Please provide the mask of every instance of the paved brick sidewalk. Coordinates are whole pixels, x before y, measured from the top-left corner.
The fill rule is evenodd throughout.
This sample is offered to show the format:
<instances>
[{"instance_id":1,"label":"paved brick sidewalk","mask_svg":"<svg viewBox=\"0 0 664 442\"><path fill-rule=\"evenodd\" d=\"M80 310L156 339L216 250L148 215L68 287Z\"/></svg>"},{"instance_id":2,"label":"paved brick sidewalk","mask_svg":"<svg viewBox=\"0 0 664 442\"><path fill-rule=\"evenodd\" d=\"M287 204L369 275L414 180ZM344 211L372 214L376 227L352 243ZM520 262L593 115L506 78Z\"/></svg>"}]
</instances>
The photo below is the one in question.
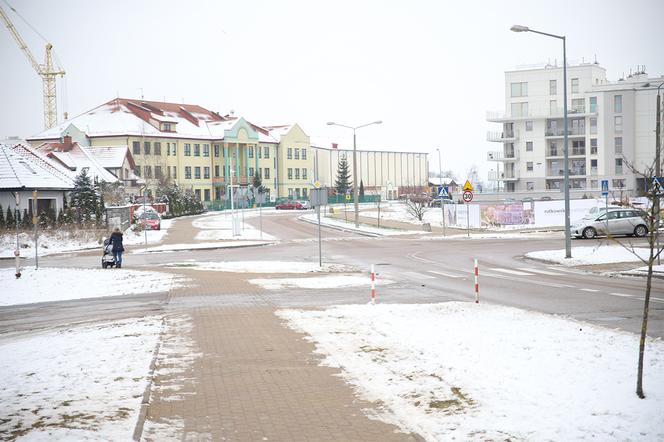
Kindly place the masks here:
<instances>
[{"instance_id":1,"label":"paved brick sidewalk","mask_svg":"<svg viewBox=\"0 0 664 442\"><path fill-rule=\"evenodd\" d=\"M162 440L165 434L177 440L294 441L414 441L417 437L399 432L396 427L368 418L363 410L375 408L373 404L358 399L348 385L337 376L339 370L319 366L319 357L313 355L314 346L284 324L274 314L275 309L264 296L265 290L246 282L255 275L163 268L192 278L196 285L175 290L171 293L166 315L176 321L185 320L192 325L175 333L167 328L162 340L162 349L167 349L170 343L183 338L176 333L186 333L193 344L180 357L193 359L184 373L178 373L177 355L157 359L156 372L148 408L142 440ZM177 242L190 233L179 234L178 230L187 228L192 220L183 220L171 233Z\"/></svg>"}]
</instances>

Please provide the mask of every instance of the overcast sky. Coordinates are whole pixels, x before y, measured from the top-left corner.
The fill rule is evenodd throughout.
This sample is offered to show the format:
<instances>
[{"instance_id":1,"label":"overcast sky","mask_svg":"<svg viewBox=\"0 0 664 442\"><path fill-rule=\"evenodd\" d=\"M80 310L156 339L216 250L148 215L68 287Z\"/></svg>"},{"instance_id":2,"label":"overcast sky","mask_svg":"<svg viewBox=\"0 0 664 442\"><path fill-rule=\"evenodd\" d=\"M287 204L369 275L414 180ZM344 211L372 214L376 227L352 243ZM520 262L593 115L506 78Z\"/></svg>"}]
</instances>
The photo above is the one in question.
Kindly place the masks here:
<instances>
[{"instance_id":1,"label":"overcast sky","mask_svg":"<svg viewBox=\"0 0 664 442\"><path fill-rule=\"evenodd\" d=\"M358 147L431 153L431 169L438 170L437 147L442 151L443 169L453 169L462 180L471 164L477 164L484 180L491 164L485 162L486 152L501 146L486 142L486 130L499 130L499 126L485 121L485 111L504 108L504 71L523 65L562 59L560 41L533 34L515 34L508 30L513 23L567 36L569 61L598 59L612 81L642 64L652 76L664 74L664 0L455 1L327 1L303 0L242 1L12 0L8 1L35 28L53 44L59 61L67 73L65 82L58 82L58 120L65 110L74 116L118 96L195 104L223 113L231 111L261 125L297 122L311 137L331 137L342 145L352 145L352 132L326 126L328 120L354 126L381 119L383 124L358 130ZM40 132L43 126L42 83L4 26L0 33L0 98L0 138L15 135L24 137ZM45 42L0 0L0 6L7 12L38 60L43 61Z\"/></svg>"}]
</instances>

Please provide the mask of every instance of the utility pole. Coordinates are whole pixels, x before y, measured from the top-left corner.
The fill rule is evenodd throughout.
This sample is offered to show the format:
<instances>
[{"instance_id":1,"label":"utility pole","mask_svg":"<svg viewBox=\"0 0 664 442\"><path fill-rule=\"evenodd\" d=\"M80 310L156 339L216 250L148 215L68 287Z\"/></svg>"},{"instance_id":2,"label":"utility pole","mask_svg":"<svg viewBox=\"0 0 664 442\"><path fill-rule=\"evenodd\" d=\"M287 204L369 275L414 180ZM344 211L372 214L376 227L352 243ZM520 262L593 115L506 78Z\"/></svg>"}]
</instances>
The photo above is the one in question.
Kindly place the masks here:
<instances>
[{"instance_id":1,"label":"utility pole","mask_svg":"<svg viewBox=\"0 0 664 442\"><path fill-rule=\"evenodd\" d=\"M659 181L661 175L661 122L662 118L661 107L660 89L664 84L664 82L658 86L657 92L656 115L656 138L655 167L655 175ZM654 196L653 206L655 213L655 232L657 249L658 253L657 256L658 266L661 263L659 249L660 251L659 233L660 213L660 198L659 194L662 193L661 187Z\"/></svg>"},{"instance_id":2,"label":"utility pole","mask_svg":"<svg viewBox=\"0 0 664 442\"><path fill-rule=\"evenodd\" d=\"M441 207L442 222L443 230L443 235L445 238L446 234L446 225L443 199L439 192L440 201ZM438 151L439 163L439 174L441 187L443 187L442 165L441 158L441 153L439 148L436 150Z\"/></svg>"}]
</instances>

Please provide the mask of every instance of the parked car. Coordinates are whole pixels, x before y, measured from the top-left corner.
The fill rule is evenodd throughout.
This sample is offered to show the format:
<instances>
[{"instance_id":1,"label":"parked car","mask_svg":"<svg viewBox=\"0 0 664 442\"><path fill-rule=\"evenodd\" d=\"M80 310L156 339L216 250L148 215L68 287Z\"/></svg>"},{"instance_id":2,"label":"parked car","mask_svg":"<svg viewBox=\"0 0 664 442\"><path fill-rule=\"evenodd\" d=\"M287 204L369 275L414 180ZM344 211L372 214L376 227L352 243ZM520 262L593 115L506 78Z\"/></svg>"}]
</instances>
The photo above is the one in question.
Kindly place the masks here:
<instances>
[{"instance_id":1,"label":"parked car","mask_svg":"<svg viewBox=\"0 0 664 442\"><path fill-rule=\"evenodd\" d=\"M572 235L578 238L581 237L588 239L593 238L600 234L606 235L608 226L608 233L611 235L625 235L641 237L647 235L648 231L647 225L645 219L648 215L641 210L629 208L610 209L607 211L602 211L596 216L587 217L574 224L570 229Z\"/></svg>"},{"instance_id":2,"label":"parked car","mask_svg":"<svg viewBox=\"0 0 664 442\"><path fill-rule=\"evenodd\" d=\"M430 207L441 207L441 204L452 204L455 202L454 201L448 198L437 198L432 200L429 204Z\"/></svg>"},{"instance_id":3,"label":"parked car","mask_svg":"<svg viewBox=\"0 0 664 442\"><path fill-rule=\"evenodd\" d=\"M303 208L301 203L302 202L293 200L291 201L286 201L276 205L275 208L277 210L302 210Z\"/></svg>"},{"instance_id":4,"label":"parked car","mask_svg":"<svg viewBox=\"0 0 664 442\"><path fill-rule=\"evenodd\" d=\"M552 199L552 197L548 196L543 196L539 198L539 201L551 201Z\"/></svg>"},{"instance_id":5,"label":"parked car","mask_svg":"<svg viewBox=\"0 0 664 442\"><path fill-rule=\"evenodd\" d=\"M310 201L306 200L301 200L297 202L299 202L301 206L300 209L305 210L311 209L312 207Z\"/></svg>"},{"instance_id":6,"label":"parked car","mask_svg":"<svg viewBox=\"0 0 664 442\"><path fill-rule=\"evenodd\" d=\"M161 219L158 213L153 211L145 211L139 215L137 220L137 224L143 226L144 229L149 230L160 230L160 223Z\"/></svg>"}]
</instances>

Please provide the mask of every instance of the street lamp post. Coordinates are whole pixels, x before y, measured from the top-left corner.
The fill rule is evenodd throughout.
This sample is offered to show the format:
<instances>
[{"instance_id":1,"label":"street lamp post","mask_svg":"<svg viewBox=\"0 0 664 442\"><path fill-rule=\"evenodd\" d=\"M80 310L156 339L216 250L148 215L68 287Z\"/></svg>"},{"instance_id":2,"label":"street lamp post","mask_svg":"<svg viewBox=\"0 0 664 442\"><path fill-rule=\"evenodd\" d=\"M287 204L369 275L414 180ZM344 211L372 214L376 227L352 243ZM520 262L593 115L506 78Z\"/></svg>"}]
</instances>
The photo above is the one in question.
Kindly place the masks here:
<instances>
[{"instance_id":1,"label":"street lamp post","mask_svg":"<svg viewBox=\"0 0 664 442\"><path fill-rule=\"evenodd\" d=\"M534 30L522 25L515 25L511 27L511 31L516 32L531 32L562 40L563 46L563 90L564 112L564 182L565 228L565 258L571 258L570 209L569 179L568 138L568 120L567 85L566 39L567 37Z\"/></svg>"},{"instance_id":2,"label":"street lamp post","mask_svg":"<svg viewBox=\"0 0 664 442\"><path fill-rule=\"evenodd\" d=\"M379 120L373 122L358 126L353 127L333 122L328 122L327 125L333 125L347 128L353 130L353 189L354 209L354 213L355 227L359 228L359 204L358 186L357 161L356 138L356 130L365 127L376 124L380 124L383 122Z\"/></svg>"},{"instance_id":3,"label":"street lamp post","mask_svg":"<svg viewBox=\"0 0 664 442\"><path fill-rule=\"evenodd\" d=\"M444 209L444 205L442 196L439 195L440 199L441 207L442 222L443 230L443 236L446 236L446 225ZM439 148L437 148L438 155L439 159L439 174L441 188L443 186L442 165L441 156L441 152Z\"/></svg>"}]
</instances>

